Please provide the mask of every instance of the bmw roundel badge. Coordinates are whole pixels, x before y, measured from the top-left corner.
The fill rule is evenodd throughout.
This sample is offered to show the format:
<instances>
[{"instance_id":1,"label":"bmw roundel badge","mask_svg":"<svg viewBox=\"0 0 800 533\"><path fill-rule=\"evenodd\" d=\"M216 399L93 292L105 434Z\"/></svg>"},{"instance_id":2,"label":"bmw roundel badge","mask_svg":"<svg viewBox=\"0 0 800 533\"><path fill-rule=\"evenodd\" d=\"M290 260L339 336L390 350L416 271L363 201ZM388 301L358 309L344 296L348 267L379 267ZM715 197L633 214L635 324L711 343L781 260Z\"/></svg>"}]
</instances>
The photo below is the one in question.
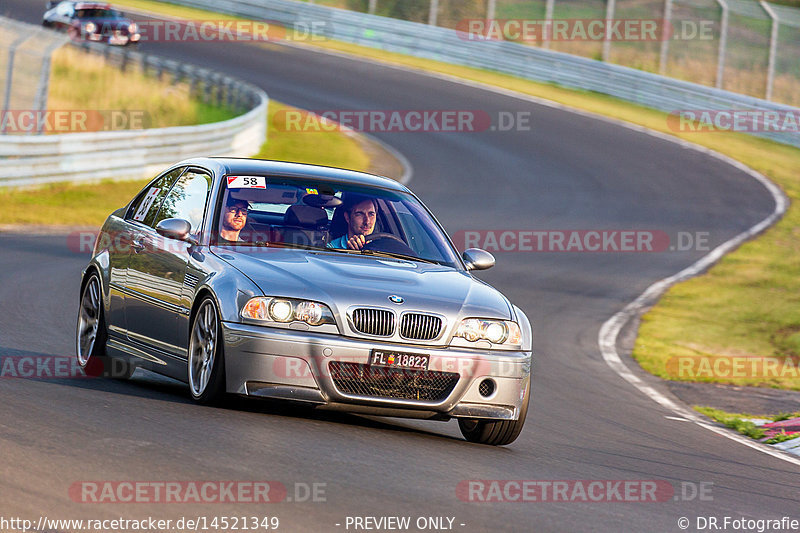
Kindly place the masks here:
<instances>
[{"instance_id":1,"label":"bmw roundel badge","mask_svg":"<svg viewBox=\"0 0 800 533\"><path fill-rule=\"evenodd\" d=\"M404 299L401 297L394 295L392 295L387 298L390 300L390 301L396 304L400 304L404 303Z\"/></svg>"}]
</instances>

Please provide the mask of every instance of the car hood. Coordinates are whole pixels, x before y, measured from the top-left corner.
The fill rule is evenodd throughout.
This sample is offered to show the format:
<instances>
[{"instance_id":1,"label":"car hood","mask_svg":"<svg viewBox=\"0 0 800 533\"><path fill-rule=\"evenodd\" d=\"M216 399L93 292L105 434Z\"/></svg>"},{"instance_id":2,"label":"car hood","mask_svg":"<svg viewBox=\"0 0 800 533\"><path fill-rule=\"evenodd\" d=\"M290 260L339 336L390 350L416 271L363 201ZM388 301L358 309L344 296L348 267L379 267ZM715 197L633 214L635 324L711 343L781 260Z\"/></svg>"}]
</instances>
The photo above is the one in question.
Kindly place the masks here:
<instances>
[{"instance_id":1,"label":"car hood","mask_svg":"<svg viewBox=\"0 0 800 533\"><path fill-rule=\"evenodd\" d=\"M466 273L447 266L352 254L276 249L263 249L240 251L229 248L214 248L219 256L254 281L265 295L300 298L324 302L337 314L343 313L353 306L374 306L395 309L399 311L423 311L441 314L451 320L469 317L512 319L510 303L499 291ZM393 304L388 298L393 295L403 298L404 304Z\"/></svg>"}]
</instances>

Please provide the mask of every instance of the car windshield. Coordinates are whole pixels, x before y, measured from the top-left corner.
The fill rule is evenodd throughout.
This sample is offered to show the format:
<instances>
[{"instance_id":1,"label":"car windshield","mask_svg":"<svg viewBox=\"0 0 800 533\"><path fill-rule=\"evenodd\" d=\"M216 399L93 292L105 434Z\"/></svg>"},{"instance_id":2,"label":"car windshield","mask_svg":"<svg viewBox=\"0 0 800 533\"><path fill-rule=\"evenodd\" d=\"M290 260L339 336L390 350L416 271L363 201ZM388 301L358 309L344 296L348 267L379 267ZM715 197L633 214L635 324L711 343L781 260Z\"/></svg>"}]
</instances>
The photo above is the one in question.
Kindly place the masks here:
<instances>
[{"instance_id":1,"label":"car windshield","mask_svg":"<svg viewBox=\"0 0 800 533\"><path fill-rule=\"evenodd\" d=\"M94 8L88 8L84 9L79 9L75 11L76 17L80 19L98 19L102 18L109 19L117 19L122 18L122 14L119 12L112 9Z\"/></svg>"},{"instance_id":2,"label":"car windshield","mask_svg":"<svg viewBox=\"0 0 800 533\"><path fill-rule=\"evenodd\" d=\"M435 263L459 268L458 256L443 231L420 202L408 193L378 188L302 179L239 175L226 177L223 181L223 192L212 242L223 245L269 246L324 250L335 253L358 253ZM362 241L361 247L347 245L354 236Z\"/></svg>"}]
</instances>

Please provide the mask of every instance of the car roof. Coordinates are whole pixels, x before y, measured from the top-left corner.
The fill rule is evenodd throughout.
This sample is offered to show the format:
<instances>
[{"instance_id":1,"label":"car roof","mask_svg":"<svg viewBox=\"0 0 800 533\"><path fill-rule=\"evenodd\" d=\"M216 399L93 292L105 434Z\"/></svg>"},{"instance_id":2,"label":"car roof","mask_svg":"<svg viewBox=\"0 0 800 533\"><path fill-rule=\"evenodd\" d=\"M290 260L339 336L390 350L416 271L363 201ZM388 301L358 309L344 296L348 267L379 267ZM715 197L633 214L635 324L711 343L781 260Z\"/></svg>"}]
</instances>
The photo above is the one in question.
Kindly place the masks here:
<instances>
[{"instance_id":1,"label":"car roof","mask_svg":"<svg viewBox=\"0 0 800 533\"><path fill-rule=\"evenodd\" d=\"M221 175L266 175L317 179L326 181L371 186L401 191L409 192L407 188L398 182L392 179L367 173L332 167L281 161L243 158L217 157L195 158L183 161L174 166L196 165L212 170Z\"/></svg>"}]
</instances>

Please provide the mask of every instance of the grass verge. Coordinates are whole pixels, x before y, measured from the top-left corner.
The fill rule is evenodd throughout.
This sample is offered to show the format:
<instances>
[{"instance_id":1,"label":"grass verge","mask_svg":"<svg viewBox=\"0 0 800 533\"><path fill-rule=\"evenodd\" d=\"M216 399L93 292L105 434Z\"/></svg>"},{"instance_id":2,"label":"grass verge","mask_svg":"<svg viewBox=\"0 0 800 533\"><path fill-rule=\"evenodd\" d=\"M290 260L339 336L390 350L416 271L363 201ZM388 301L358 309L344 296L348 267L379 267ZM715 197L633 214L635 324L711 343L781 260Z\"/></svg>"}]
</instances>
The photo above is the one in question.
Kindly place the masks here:
<instances>
[{"instance_id":1,"label":"grass verge","mask_svg":"<svg viewBox=\"0 0 800 533\"><path fill-rule=\"evenodd\" d=\"M208 104L191 97L187 83L174 84L145 75L137 69L129 68L124 72L107 64L103 58L69 47L62 47L54 53L48 99L48 109L61 111L68 110L89 110L106 111L113 110L123 116L132 112L139 112L144 122L137 127L155 128L202 124L222 121L234 118L235 112ZM129 127L128 122L121 127Z\"/></svg>"},{"instance_id":2,"label":"grass verge","mask_svg":"<svg viewBox=\"0 0 800 533\"><path fill-rule=\"evenodd\" d=\"M728 413L724 411L708 407L695 406L694 409L700 413L744 435L754 439L763 439L766 434L765 430L754 423L751 419L767 419L775 422L800 416L800 412L794 413L783 413L776 415L755 415L740 413ZM783 432L763 441L766 444L775 444L798 438L800 434L795 434Z\"/></svg>"},{"instance_id":3,"label":"grass verge","mask_svg":"<svg viewBox=\"0 0 800 533\"><path fill-rule=\"evenodd\" d=\"M764 437L765 432L753 422L745 419L750 418L769 418L743 414L731 414L717 409L706 407L695 407L695 410L708 417L742 434L754 439L760 439Z\"/></svg>"},{"instance_id":4,"label":"grass verge","mask_svg":"<svg viewBox=\"0 0 800 533\"><path fill-rule=\"evenodd\" d=\"M73 184L57 183L30 190L0 189L0 224L36 224L74 226L100 226L110 212L126 204L150 179L119 182L105 181L95 184ZM314 135L314 143L309 143L309 134L302 132L285 132L281 126L279 112L291 107L272 100L269 107L269 123L268 140L256 157L268 159L280 159L363 170L369 166L369 158L356 140L340 132L322 132Z\"/></svg>"},{"instance_id":5,"label":"grass verge","mask_svg":"<svg viewBox=\"0 0 800 533\"><path fill-rule=\"evenodd\" d=\"M292 131L285 126L286 111L297 109L273 100L270 100L268 141L254 158L286 160L304 163L332 166L357 170L363 170L369 167L370 159L354 138L341 131L320 132Z\"/></svg>"}]
</instances>

